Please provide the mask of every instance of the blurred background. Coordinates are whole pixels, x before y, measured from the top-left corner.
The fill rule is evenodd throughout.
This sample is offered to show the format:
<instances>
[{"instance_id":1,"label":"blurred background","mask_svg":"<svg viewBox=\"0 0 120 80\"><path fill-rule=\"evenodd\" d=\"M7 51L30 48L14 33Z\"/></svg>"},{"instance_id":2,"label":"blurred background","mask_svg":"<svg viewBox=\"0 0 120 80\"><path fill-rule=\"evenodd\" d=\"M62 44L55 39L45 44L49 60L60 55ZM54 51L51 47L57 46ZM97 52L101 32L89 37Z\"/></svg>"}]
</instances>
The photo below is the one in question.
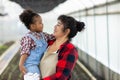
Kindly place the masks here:
<instances>
[{"instance_id":1,"label":"blurred background","mask_svg":"<svg viewBox=\"0 0 120 80\"><path fill-rule=\"evenodd\" d=\"M1 51L5 48L5 51L2 52L0 52L1 56L0 57L0 65L7 64L4 70L1 69L5 66L2 66L0 69L1 73L0 80L14 80L14 75L8 75L8 73L15 73L13 74L19 73L20 75L15 77L17 77L17 79L15 80L21 80L21 74L19 72L17 64L18 64L19 59L19 42L22 36L28 31L22 23L20 22L19 17L20 13L25 9L29 8L40 14L42 16L44 27L44 32L52 33L54 28L54 26L57 22L57 17L62 14L68 15L74 17L74 18L83 22L86 24L85 29L83 32L77 34L77 35L72 41L72 42L77 48L79 52L79 62L82 63L97 80L120 80L120 28L120 0L0 0L0 45ZM74 77L70 80L92 80L91 76L86 71L82 69L78 63L72 74L73 76ZM6 64L6 59L2 58L5 56L1 57L4 53L9 56L10 55L12 55L8 52L4 52L8 50L10 46L14 45L17 40L18 42L17 47L17 50L15 46L12 50L14 54L13 53L13 57L10 58L10 60L7 58L9 62ZM8 65L9 65L13 66L9 69L13 69L15 70L9 71ZM11 64L10 61L14 61ZM18 57L15 59L16 55ZM2 62L3 59L5 63ZM7 46L9 47L7 49L6 46ZM4 76L9 76L9 79L8 77Z\"/></svg>"}]
</instances>

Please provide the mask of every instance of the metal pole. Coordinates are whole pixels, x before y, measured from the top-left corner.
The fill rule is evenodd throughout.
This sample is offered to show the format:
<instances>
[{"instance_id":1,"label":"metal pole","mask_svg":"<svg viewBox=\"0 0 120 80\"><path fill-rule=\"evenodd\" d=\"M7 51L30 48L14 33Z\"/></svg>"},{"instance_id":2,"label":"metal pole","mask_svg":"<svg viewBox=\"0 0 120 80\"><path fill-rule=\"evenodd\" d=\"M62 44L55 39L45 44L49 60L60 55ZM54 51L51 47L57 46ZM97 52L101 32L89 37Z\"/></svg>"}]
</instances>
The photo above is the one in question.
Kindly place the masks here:
<instances>
[{"instance_id":1,"label":"metal pole","mask_svg":"<svg viewBox=\"0 0 120 80\"><path fill-rule=\"evenodd\" d=\"M96 67L96 72L94 73L97 73L98 76L98 71L97 64L98 66L97 59L97 44L96 40L97 42L96 33L96 21L95 23L96 19L95 10L96 9L94 5L93 11L94 11L93 15L94 19L94 33L95 45L94 44L95 48L95 52L96 64L95 69Z\"/></svg>"},{"instance_id":2,"label":"metal pole","mask_svg":"<svg viewBox=\"0 0 120 80\"><path fill-rule=\"evenodd\" d=\"M108 66L110 69L110 58L109 45L110 47L109 42L109 35L110 37L109 32L109 21L108 23L109 18L108 9L108 5L107 4L108 0L106 0L106 18L107 22L106 20L107 26L106 24L107 28L107 46L108 58ZM110 70L108 70L109 74L108 72L108 79L110 79Z\"/></svg>"}]
</instances>

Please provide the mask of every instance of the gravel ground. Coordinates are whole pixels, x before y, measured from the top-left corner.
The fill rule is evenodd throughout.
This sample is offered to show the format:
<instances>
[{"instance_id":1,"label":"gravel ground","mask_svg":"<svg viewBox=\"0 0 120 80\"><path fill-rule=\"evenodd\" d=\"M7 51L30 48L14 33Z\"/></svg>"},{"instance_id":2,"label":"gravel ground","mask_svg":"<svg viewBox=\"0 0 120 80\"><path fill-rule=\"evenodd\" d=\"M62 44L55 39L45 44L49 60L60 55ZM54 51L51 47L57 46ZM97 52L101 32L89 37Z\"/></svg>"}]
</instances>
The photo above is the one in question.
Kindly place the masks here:
<instances>
[{"instance_id":1,"label":"gravel ground","mask_svg":"<svg viewBox=\"0 0 120 80\"><path fill-rule=\"evenodd\" d=\"M19 59L20 55L19 51L11 61L8 66L5 70L0 76L0 80L22 80L22 73L21 75L18 67Z\"/></svg>"},{"instance_id":2,"label":"gravel ground","mask_svg":"<svg viewBox=\"0 0 120 80\"><path fill-rule=\"evenodd\" d=\"M80 68L76 63L76 65L72 73L72 75L71 80L90 80L90 77L81 69L83 68Z\"/></svg>"},{"instance_id":3,"label":"gravel ground","mask_svg":"<svg viewBox=\"0 0 120 80\"><path fill-rule=\"evenodd\" d=\"M21 75L18 67L18 66L20 55L20 53L18 52L9 64L7 68L5 70L0 76L0 80L23 80L22 77L22 73ZM72 71L72 75L71 80L90 80L90 79L82 69L77 65L76 65L73 72Z\"/></svg>"}]
</instances>

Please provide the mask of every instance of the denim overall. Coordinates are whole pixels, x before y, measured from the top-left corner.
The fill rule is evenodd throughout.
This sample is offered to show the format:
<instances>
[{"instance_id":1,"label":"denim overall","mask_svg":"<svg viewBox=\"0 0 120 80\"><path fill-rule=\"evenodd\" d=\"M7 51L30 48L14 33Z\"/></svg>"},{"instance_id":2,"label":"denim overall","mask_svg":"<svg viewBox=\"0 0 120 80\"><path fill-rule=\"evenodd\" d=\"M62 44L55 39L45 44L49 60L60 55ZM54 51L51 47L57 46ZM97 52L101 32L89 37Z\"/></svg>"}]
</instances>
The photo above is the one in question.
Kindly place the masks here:
<instances>
[{"instance_id":1,"label":"denim overall","mask_svg":"<svg viewBox=\"0 0 120 80\"><path fill-rule=\"evenodd\" d=\"M39 66L40 60L43 55L43 54L45 51L47 47L47 42L45 41L43 33L39 33L41 34L41 38L40 39L36 39L33 35L29 34L28 36L32 38L34 41L36 45L35 49L31 50L30 53L30 54L26 60L24 66L25 64L26 70L27 68L27 73L33 73L34 74L35 73L40 74L40 71Z\"/></svg>"}]
</instances>

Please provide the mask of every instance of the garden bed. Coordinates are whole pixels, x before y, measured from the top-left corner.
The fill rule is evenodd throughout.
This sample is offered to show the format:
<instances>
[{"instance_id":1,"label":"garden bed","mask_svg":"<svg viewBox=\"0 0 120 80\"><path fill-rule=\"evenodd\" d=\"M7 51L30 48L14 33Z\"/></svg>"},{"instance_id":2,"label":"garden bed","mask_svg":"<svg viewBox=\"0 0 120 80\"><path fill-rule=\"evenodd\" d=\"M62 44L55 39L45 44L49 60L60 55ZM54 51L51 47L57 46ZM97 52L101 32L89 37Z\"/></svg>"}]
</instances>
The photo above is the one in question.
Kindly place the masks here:
<instances>
[{"instance_id":1,"label":"garden bed","mask_svg":"<svg viewBox=\"0 0 120 80\"><path fill-rule=\"evenodd\" d=\"M1 73L0 80L23 80L22 75L19 70L19 65L18 67L20 57L20 53L19 51L11 61L8 66L2 74ZM89 76L87 76L87 74L77 65L76 65L73 72L72 71L72 76L71 80L90 80Z\"/></svg>"},{"instance_id":2,"label":"garden bed","mask_svg":"<svg viewBox=\"0 0 120 80\"><path fill-rule=\"evenodd\" d=\"M22 75L19 70L19 65L18 67L20 56L20 52L18 51L17 53L10 62L8 66L7 67L0 76L0 80L23 80L22 77Z\"/></svg>"},{"instance_id":3,"label":"garden bed","mask_svg":"<svg viewBox=\"0 0 120 80\"><path fill-rule=\"evenodd\" d=\"M6 43L0 46L0 57L11 45L15 42L13 41L9 41L11 42L6 42Z\"/></svg>"}]
</instances>

